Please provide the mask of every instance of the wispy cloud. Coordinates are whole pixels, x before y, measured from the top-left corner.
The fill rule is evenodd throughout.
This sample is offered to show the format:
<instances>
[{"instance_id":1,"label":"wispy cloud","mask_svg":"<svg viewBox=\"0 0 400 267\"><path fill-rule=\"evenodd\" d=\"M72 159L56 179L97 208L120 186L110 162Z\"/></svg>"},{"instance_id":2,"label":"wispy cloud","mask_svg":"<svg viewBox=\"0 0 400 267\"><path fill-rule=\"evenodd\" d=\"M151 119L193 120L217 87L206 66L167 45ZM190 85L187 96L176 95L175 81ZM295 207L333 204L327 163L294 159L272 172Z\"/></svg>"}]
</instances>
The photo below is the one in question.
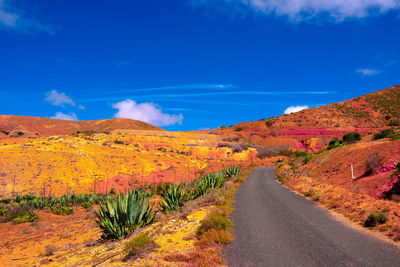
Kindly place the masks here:
<instances>
[{"instance_id":1,"label":"wispy cloud","mask_svg":"<svg viewBox=\"0 0 400 267\"><path fill-rule=\"evenodd\" d=\"M145 92L149 92L170 90L191 89L227 89L234 88L237 86L230 84L189 84L185 85L181 85L167 86L158 87L140 88L121 90L114 90L107 92L102 92L102 94L109 94L132 93Z\"/></svg>"},{"instance_id":2,"label":"wispy cloud","mask_svg":"<svg viewBox=\"0 0 400 267\"><path fill-rule=\"evenodd\" d=\"M74 121L78 120L77 115L75 113L71 113L67 114L60 112L56 112L56 114L52 117L51 118L55 119L66 120L70 120Z\"/></svg>"},{"instance_id":3,"label":"wispy cloud","mask_svg":"<svg viewBox=\"0 0 400 267\"><path fill-rule=\"evenodd\" d=\"M159 99L182 98L216 96L239 95L248 96L277 95L275 96L298 95L319 95L332 94L338 91L223 91L213 92L188 93L170 93L154 94L150 94L138 95L134 97L137 99L146 99L150 98L154 99L155 98ZM83 100L82 102L96 102L111 101L115 101L120 100L127 97L107 98L95 98Z\"/></svg>"},{"instance_id":4,"label":"wispy cloud","mask_svg":"<svg viewBox=\"0 0 400 267\"><path fill-rule=\"evenodd\" d=\"M56 30L54 26L46 25L40 22L35 18L33 16L29 16L26 11L22 11L17 9L13 6L13 0L0 0L0 29L2 28L15 30L24 33L31 34L39 32L43 32L49 34L54 34Z\"/></svg>"},{"instance_id":5,"label":"wispy cloud","mask_svg":"<svg viewBox=\"0 0 400 267\"><path fill-rule=\"evenodd\" d=\"M310 107L306 105L304 106L291 106L286 109L285 108L284 114L289 114L298 112L302 110L307 109Z\"/></svg>"},{"instance_id":6,"label":"wispy cloud","mask_svg":"<svg viewBox=\"0 0 400 267\"><path fill-rule=\"evenodd\" d=\"M46 98L44 99L52 105L56 106L60 106L65 107L63 106L68 105L75 106L76 104L74 100L68 96L63 92L59 92L56 90L51 90L51 91L46 93Z\"/></svg>"},{"instance_id":7,"label":"wispy cloud","mask_svg":"<svg viewBox=\"0 0 400 267\"><path fill-rule=\"evenodd\" d=\"M278 16L285 17L290 21L296 23L307 21L312 21L324 19L333 22L340 22L346 19L357 18L355 19L363 18L374 15L379 15L392 10L398 10L400 7L400 0L188 0L191 5L195 7L203 7L212 8L223 12L236 13L242 15L251 12L262 14L269 16Z\"/></svg>"},{"instance_id":8,"label":"wispy cloud","mask_svg":"<svg viewBox=\"0 0 400 267\"><path fill-rule=\"evenodd\" d=\"M360 69L356 69L356 72L364 76L369 76L376 75L381 73L381 70L368 68L358 68Z\"/></svg>"},{"instance_id":9,"label":"wispy cloud","mask_svg":"<svg viewBox=\"0 0 400 267\"><path fill-rule=\"evenodd\" d=\"M63 92L58 92L57 90L53 90L47 93L46 94L46 98L44 99L52 105L57 106L65 106L66 104L68 105L75 106L76 104L74 100L68 96Z\"/></svg>"},{"instance_id":10,"label":"wispy cloud","mask_svg":"<svg viewBox=\"0 0 400 267\"><path fill-rule=\"evenodd\" d=\"M113 108L118 110L118 112L114 114L114 117L119 118L126 118L143 121L152 124L159 126L166 126L178 124L182 124L183 118L184 118L182 114L179 115L163 113L161 107L157 106L156 104L147 102L143 103L138 103L130 99L125 100L112 105Z\"/></svg>"}]
</instances>

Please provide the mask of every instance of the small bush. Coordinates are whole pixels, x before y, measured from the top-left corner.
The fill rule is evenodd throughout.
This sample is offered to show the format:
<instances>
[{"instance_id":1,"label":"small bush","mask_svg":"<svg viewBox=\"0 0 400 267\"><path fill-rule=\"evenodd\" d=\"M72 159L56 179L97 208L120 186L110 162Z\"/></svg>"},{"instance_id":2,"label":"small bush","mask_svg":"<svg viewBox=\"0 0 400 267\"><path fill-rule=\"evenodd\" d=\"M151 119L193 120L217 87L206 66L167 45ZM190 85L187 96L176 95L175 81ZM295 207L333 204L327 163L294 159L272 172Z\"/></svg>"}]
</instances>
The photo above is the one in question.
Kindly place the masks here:
<instances>
[{"instance_id":1,"label":"small bush","mask_svg":"<svg viewBox=\"0 0 400 267\"><path fill-rule=\"evenodd\" d=\"M238 132L243 130L243 128L242 127L238 127L234 130Z\"/></svg>"},{"instance_id":2,"label":"small bush","mask_svg":"<svg viewBox=\"0 0 400 267\"><path fill-rule=\"evenodd\" d=\"M239 153L243 151L244 150L242 146L239 144L235 144L232 149L232 153Z\"/></svg>"},{"instance_id":3,"label":"small bush","mask_svg":"<svg viewBox=\"0 0 400 267\"><path fill-rule=\"evenodd\" d=\"M331 139L328 145L327 149L329 150L339 147L343 145L343 140L342 140L338 138L335 138Z\"/></svg>"},{"instance_id":4,"label":"small bush","mask_svg":"<svg viewBox=\"0 0 400 267\"><path fill-rule=\"evenodd\" d=\"M367 169L365 174L366 176L376 174L378 171L382 163L383 159L382 155L381 157L377 152L371 154L367 157L366 164Z\"/></svg>"},{"instance_id":5,"label":"small bush","mask_svg":"<svg viewBox=\"0 0 400 267\"><path fill-rule=\"evenodd\" d=\"M279 145L281 146L267 147L256 147L257 151L257 157L261 159L264 159L268 157L272 157L280 155L286 155L286 153L291 153L291 150L289 150L289 146L287 145Z\"/></svg>"},{"instance_id":6,"label":"small bush","mask_svg":"<svg viewBox=\"0 0 400 267\"><path fill-rule=\"evenodd\" d=\"M400 120L396 119L395 119L391 121L390 120L389 126L400 126Z\"/></svg>"},{"instance_id":7,"label":"small bush","mask_svg":"<svg viewBox=\"0 0 400 267\"><path fill-rule=\"evenodd\" d=\"M55 251L56 251L56 247L52 245L48 245L45 247L45 251L44 255L46 256L50 256L54 255Z\"/></svg>"},{"instance_id":8,"label":"small bush","mask_svg":"<svg viewBox=\"0 0 400 267\"><path fill-rule=\"evenodd\" d=\"M352 144L356 142L361 140L362 138L360 134L356 132L352 132L344 134L343 139L342 137L344 143L348 144Z\"/></svg>"},{"instance_id":9,"label":"small bush","mask_svg":"<svg viewBox=\"0 0 400 267\"><path fill-rule=\"evenodd\" d=\"M0 217L7 216L9 214L10 208L9 206L4 206L0 205Z\"/></svg>"},{"instance_id":10,"label":"small bush","mask_svg":"<svg viewBox=\"0 0 400 267\"><path fill-rule=\"evenodd\" d=\"M231 148L234 146L232 144L226 143L218 143L217 146L219 148L226 147Z\"/></svg>"},{"instance_id":11,"label":"small bush","mask_svg":"<svg viewBox=\"0 0 400 267\"><path fill-rule=\"evenodd\" d=\"M202 239L206 240L209 242L213 242L219 245L226 245L231 243L232 241L232 236L229 232L225 230L220 230L212 229L202 234Z\"/></svg>"},{"instance_id":12,"label":"small bush","mask_svg":"<svg viewBox=\"0 0 400 267\"><path fill-rule=\"evenodd\" d=\"M111 188L109 192L109 194L114 195L115 195L116 191L115 188Z\"/></svg>"},{"instance_id":13,"label":"small bush","mask_svg":"<svg viewBox=\"0 0 400 267\"><path fill-rule=\"evenodd\" d=\"M232 222L222 214L218 213L213 213L208 217L200 222L201 224L197 231L197 236L201 236L208 231L213 230L211 229L220 230L226 230L232 226Z\"/></svg>"},{"instance_id":14,"label":"small bush","mask_svg":"<svg viewBox=\"0 0 400 267\"><path fill-rule=\"evenodd\" d=\"M311 189L309 190L304 192L303 195L306 197L311 197L315 195L316 195L316 194L315 190Z\"/></svg>"},{"instance_id":15,"label":"small bush","mask_svg":"<svg viewBox=\"0 0 400 267\"><path fill-rule=\"evenodd\" d=\"M370 214L364 223L364 226L367 227L375 227L379 224L384 224L387 220L388 222L389 218L387 214L383 212L371 212Z\"/></svg>"},{"instance_id":16,"label":"small bush","mask_svg":"<svg viewBox=\"0 0 400 267\"><path fill-rule=\"evenodd\" d=\"M25 223L29 222L33 222L38 220L38 215L29 209L29 207L23 206L19 207L16 207L11 209L8 216L8 221L11 221L17 224Z\"/></svg>"},{"instance_id":17,"label":"small bush","mask_svg":"<svg viewBox=\"0 0 400 267\"><path fill-rule=\"evenodd\" d=\"M304 161L305 164L312 160L312 158L313 158L311 154L307 154L309 155L305 156Z\"/></svg>"},{"instance_id":18,"label":"small bush","mask_svg":"<svg viewBox=\"0 0 400 267\"><path fill-rule=\"evenodd\" d=\"M154 249L156 246L155 242L146 234L140 234L127 242L125 245L124 250L126 252L124 260L134 259L137 258L145 253L150 251Z\"/></svg>"},{"instance_id":19,"label":"small bush","mask_svg":"<svg viewBox=\"0 0 400 267\"><path fill-rule=\"evenodd\" d=\"M373 139L376 140L392 137L396 134L395 133L393 129L384 129L386 130L382 130L378 133L374 134L374 135Z\"/></svg>"},{"instance_id":20,"label":"small bush","mask_svg":"<svg viewBox=\"0 0 400 267\"><path fill-rule=\"evenodd\" d=\"M2 198L4 199L0 199L0 203L9 204L10 203L12 199L10 198Z\"/></svg>"},{"instance_id":21,"label":"small bush","mask_svg":"<svg viewBox=\"0 0 400 267\"><path fill-rule=\"evenodd\" d=\"M397 170L400 171L400 160L396 165Z\"/></svg>"},{"instance_id":22,"label":"small bush","mask_svg":"<svg viewBox=\"0 0 400 267\"><path fill-rule=\"evenodd\" d=\"M81 207L87 210L91 208L92 208L92 203L90 202L83 202L81 205Z\"/></svg>"},{"instance_id":23,"label":"small bush","mask_svg":"<svg viewBox=\"0 0 400 267\"><path fill-rule=\"evenodd\" d=\"M71 215L73 212L73 208L68 206L55 206L51 208L51 209L54 214L66 216Z\"/></svg>"},{"instance_id":24,"label":"small bush","mask_svg":"<svg viewBox=\"0 0 400 267\"><path fill-rule=\"evenodd\" d=\"M296 157L305 157L309 154L307 152L301 151L296 151L294 152Z\"/></svg>"}]
</instances>

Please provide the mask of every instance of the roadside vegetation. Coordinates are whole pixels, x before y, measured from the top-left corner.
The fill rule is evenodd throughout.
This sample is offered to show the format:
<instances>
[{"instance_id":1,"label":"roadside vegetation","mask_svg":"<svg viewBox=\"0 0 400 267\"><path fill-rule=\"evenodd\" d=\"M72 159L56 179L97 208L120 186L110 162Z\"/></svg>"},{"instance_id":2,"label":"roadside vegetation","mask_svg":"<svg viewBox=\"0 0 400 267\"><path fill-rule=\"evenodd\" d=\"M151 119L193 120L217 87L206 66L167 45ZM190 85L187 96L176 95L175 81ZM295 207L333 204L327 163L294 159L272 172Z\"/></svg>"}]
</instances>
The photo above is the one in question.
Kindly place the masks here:
<instances>
[{"instance_id":1,"label":"roadside vegetation","mask_svg":"<svg viewBox=\"0 0 400 267\"><path fill-rule=\"evenodd\" d=\"M333 138L328 146L328 152L318 153L307 162L298 160L298 156L307 157L305 152L295 152L295 157L289 157L279 164L276 171L279 181L308 198L321 204L343 215L359 225L381 233L395 241L400 241L400 209L397 196L400 192L400 167L398 149L400 142L395 140L388 142L365 142L357 144L361 137L355 134L345 134L342 139ZM392 138L394 131L384 130L373 136L373 140L384 138ZM350 163L351 163L354 177L352 175ZM334 148L338 150L329 151Z\"/></svg>"}]
</instances>

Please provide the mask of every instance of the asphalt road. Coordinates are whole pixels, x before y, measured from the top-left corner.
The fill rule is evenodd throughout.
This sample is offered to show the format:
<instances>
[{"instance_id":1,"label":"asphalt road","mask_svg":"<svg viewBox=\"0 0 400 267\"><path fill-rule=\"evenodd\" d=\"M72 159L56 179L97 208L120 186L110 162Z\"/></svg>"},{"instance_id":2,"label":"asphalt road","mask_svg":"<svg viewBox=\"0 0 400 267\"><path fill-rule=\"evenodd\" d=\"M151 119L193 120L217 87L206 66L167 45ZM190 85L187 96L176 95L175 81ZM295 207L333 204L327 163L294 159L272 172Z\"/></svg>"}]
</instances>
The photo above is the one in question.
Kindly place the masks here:
<instances>
[{"instance_id":1,"label":"asphalt road","mask_svg":"<svg viewBox=\"0 0 400 267\"><path fill-rule=\"evenodd\" d=\"M234 242L224 248L224 256L228 262L228 266L400 266L400 249L391 243L379 239L372 235L341 222L324 209L313 202L291 191L277 182L273 168L257 168L251 174L245 183L237 190L236 197L235 209L231 216L234 223Z\"/></svg>"}]
</instances>

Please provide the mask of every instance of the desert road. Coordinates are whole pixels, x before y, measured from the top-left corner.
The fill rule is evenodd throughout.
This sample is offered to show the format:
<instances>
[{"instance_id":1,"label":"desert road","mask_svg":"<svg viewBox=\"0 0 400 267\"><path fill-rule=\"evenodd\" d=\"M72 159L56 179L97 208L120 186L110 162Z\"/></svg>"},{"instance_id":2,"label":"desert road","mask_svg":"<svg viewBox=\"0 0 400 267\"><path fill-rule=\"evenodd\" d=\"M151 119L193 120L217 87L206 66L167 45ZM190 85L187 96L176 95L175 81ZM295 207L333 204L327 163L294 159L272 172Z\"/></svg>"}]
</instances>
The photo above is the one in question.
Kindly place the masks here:
<instances>
[{"instance_id":1,"label":"desert road","mask_svg":"<svg viewBox=\"0 0 400 267\"><path fill-rule=\"evenodd\" d=\"M380 240L374 236L338 220L326 210L313 202L291 191L276 181L276 177L273 168L256 168L251 174L247 180L239 189L236 194L235 210L232 214L235 240L224 249L224 256L227 260L229 266L400 266L400 249L392 243Z\"/></svg>"}]
</instances>

